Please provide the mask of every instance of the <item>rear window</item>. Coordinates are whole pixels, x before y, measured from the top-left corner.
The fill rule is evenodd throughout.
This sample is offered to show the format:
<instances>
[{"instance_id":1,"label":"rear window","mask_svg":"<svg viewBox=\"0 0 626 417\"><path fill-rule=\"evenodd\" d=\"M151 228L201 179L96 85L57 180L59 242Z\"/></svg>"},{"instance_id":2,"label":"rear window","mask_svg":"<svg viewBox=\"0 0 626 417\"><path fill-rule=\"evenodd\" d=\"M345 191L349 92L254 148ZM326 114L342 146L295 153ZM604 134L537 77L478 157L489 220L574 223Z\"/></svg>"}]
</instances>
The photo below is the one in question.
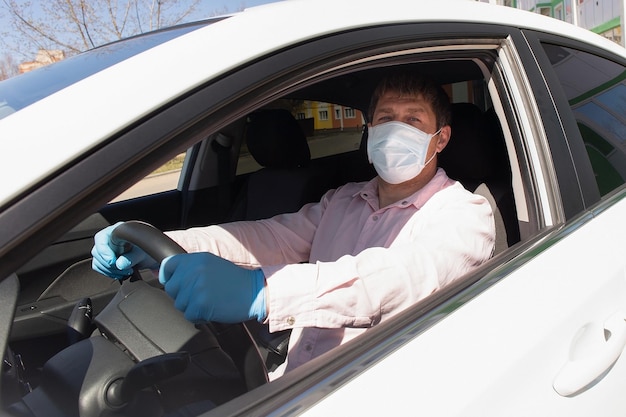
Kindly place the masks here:
<instances>
[{"instance_id":1,"label":"rear window","mask_svg":"<svg viewBox=\"0 0 626 417\"><path fill-rule=\"evenodd\" d=\"M354 108L338 104L313 100L299 100L279 99L266 107L273 108L287 109L297 121L306 137L313 160L348 152L358 150L361 142L363 127L366 122L362 112ZM244 141L241 149L239 161L237 167L237 175L249 173L262 168L250 154Z\"/></svg>"}]
</instances>

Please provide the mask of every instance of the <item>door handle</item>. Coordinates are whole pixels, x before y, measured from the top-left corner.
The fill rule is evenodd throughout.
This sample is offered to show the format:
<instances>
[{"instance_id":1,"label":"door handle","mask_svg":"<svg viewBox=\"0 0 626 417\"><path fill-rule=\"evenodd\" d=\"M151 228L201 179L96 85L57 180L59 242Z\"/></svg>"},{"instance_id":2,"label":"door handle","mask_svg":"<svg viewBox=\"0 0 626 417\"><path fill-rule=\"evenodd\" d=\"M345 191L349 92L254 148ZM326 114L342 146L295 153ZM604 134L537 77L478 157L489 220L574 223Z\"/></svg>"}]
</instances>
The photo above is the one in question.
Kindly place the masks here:
<instances>
[{"instance_id":1,"label":"door handle","mask_svg":"<svg viewBox=\"0 0 626 417\"><path fill-rule=\"evenodd\" d=\"M626 326L625 315L621 311L614 314L603 323L595 322L589 323L582 327L572 341L568 360L556 377L553 383L554 390L562 396L571 396L579 394L592 386L605 376L620 356L626 345Z\"/></svg>"}]
</instances>

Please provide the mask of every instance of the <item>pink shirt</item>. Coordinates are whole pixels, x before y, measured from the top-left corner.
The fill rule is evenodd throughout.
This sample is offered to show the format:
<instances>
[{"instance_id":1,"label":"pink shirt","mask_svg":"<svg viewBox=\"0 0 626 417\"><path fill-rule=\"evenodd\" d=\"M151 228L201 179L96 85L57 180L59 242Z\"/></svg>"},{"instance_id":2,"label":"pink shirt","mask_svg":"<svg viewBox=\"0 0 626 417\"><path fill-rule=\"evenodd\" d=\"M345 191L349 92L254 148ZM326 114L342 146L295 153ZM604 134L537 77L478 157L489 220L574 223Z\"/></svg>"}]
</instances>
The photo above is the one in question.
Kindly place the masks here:
<instances>
[{"instance_id":1,"label":"pink shirt","mask_svg":"<svg viewBox=\"0 0 626 417\"><path fill-rule=\"evenodd\" d=\"M262 267L267 281L270 331L292 329L287 360L271 377L276 377L350 340L476 267L489 258L494 248L495 230L491 207L483 197L467 192L460 183L450 180L440 168L433 179L424 187L408 198L386 207L378 208L377 178L365 183L351 183L327 192L319 202L306 205L296 213L282 214L266 220L232 223L167 233L189 252L208 251L247 267Z\"/></svg>"}]
</instances>

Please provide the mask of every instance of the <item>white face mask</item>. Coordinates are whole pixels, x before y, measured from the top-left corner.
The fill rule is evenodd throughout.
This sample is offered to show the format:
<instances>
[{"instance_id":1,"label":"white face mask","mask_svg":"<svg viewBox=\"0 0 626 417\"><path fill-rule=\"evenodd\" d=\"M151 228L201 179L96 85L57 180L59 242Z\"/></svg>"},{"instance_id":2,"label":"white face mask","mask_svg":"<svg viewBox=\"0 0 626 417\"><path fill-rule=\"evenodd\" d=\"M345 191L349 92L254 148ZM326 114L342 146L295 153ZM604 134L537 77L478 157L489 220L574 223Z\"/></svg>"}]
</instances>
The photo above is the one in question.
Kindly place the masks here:
<instances>
[{"instance_id":1,"label":"white face mask","mask_svg":"<svg viewBox=\"0 0 626 417\"><path fill-rule=\"evenodd\" d=\"M386 182L392 184L399 184L414 178L421 172L426 165L432 161L436 153L426 162L425 159L431 138L439 133L441 129L431 135L403 122L391 121L371 127L368 135L367 150L369 161L373 164L378 175Z\"/></svg>"}]
</instances>

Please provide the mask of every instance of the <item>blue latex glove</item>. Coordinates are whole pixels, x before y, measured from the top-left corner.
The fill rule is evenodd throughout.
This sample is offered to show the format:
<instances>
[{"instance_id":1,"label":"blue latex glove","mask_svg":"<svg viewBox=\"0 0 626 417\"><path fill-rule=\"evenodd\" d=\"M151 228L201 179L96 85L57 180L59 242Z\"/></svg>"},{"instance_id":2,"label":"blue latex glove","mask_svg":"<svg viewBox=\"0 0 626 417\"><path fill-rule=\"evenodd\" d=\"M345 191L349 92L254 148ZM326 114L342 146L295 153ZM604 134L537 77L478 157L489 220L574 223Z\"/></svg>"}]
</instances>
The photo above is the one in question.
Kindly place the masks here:
<instances>
[{"instance_id":1,"label":"blue latex glove","mask_svg":"<svg viewBox=\"0 0 626 417\"><path fill-rule=\"evenodd\" d=\"M210 321L225 323L237 323L253 319L262 321L266 318L265 287L265 278L263 272L259 269L251 270L240 267L227 260L209 253L208 252L173 255L163 260L159 273L159 281L163 284L168 295L175 300L175 307L184 313L185 318L194 323L202 323Z\"/></svg>"},{"instance_id":2,"label":"blue latex glove","mask_svg":"<svg viewBox=\"0 0 626 417\"><path fill-rule=\"evenodd\" d=\"M94 245L91 252L93 257L92 264L92 268L97 272L115 279L122 279L132 275L134 267L142 269L158 269L158 263L144 252L143 250L135 246L131 246L128 242L122 240L113 242L111 236L114 229L123 222L119 222L114 225L108 227L95 234L94 239Z\"/></svg>"}]
</instances>

